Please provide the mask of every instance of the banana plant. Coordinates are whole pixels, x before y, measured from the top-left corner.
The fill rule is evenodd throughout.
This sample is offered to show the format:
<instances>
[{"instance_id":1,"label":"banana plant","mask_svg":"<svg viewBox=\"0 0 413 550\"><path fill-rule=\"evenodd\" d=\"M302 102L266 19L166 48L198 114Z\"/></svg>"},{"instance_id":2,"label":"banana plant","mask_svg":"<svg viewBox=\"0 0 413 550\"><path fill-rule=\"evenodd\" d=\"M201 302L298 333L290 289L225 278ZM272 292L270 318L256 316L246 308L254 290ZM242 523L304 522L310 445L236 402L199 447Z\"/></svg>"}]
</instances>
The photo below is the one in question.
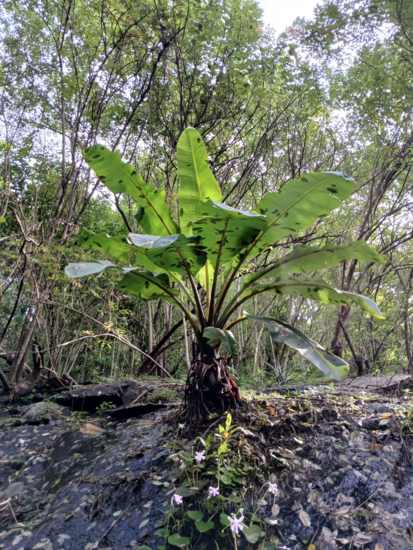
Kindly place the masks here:
<instances>
[{"instance_id":1,"label":"banana plant","mask_svg":"<svg viewBox=\"0 0 413 550\"><path fill-rule=\"evenodd\" d=\"M252 260L270 248L275 250L290 235L309 227L319 218L326 217L351 195L355 187L354 179L342 172L309 173L284 185L279 191L266 194L253 211L237 209L223 203L221 190L209 166L207 150L199 132L189 127L181 136L177 146L179 220L174 220L166 200L165 191L147 184L131 165L123 162L119 154L99 144L83 150L84 159L102 183L112 192L128 194L137 204L136 218L140 229L139 234L109 236L103 233L96 234L84 228L76 243L86 249L93 249L116 258L128 268L103 259L88 263L71 263L65 269L67 276L73 278L96 275L107 269L117 269L122 276L116 287L118 291L132 294L144 300L163 299L181 311L192 328L198 343L198 350L188 377L186 395L189 416L195 424L208 416L213 404L236 409L242 404L239 389L228 373L222 352L227 356L239 354L237 343L231 330L237 324L250 320L263 323L267 327L274 342L284 344L296 350L325 374L336 380L345 380L350 367L344 360L332 354L296 328L279 319L252 316L246 311L237 319L236 313L257 295L264 293L302 297L338 306L355 303L376 319L383 318L377 304L368 297L334 288L313 273L350 260L384 263L386 259L361 240L343 245L329 244L321 248L300 245L262 269L255 270ZM237 285L237 279L243 274L243 284Z\"/></svg>"}]
</instances>

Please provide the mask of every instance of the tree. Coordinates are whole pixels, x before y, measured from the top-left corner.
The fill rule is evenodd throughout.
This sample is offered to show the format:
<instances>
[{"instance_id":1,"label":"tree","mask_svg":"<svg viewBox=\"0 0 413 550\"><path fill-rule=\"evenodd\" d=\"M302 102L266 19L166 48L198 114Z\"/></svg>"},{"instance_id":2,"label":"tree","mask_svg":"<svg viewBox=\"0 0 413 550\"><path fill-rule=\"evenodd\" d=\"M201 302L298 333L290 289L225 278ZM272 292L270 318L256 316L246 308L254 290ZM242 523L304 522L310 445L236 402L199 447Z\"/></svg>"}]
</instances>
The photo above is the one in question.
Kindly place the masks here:
<instances>
[{"instance_id":1,"label":"tree","mask_svg":"<svg viewBox=\"0 0 413 550\"><path fill-rule=\"evenodd\" d=\"M101 250L125 262L132 258L132 267L122 267L105 260L88 263L70 263L65 270L68 277L77 278L97 274L110 267L122 271L123 277L115 288L146 300L161 299L180 309L196 335L197 348L188 377L186 395L190 420L197 424L207 417L213 404L237 409L242 401L238 388L227 372L226 359L220 355L220 346L228 356L238 353L238 346L230 329L248 319L264 323L275 343L283 343L295 349L326 374L337 380L346 379L349 365L342 359L333 355L294 327L280 320L252 315L246 313L236 318L235 314L243 304L263 293L304 297L332 304L350 306L350 299L376 318L383 318L379 308L370 298L346 291L338 291L321 279L303 274L339 264L353 259L382 263L386 260L361 240L347 245L328 245L322 248L298 246L290 253L263 269L251 273L236 293L230 296L230 288L243 271L248 269L251 260L269 249L280 245L284 238L313 224L318 218L326 216L350 196L355 187L354 180L346 174L337 172L310 173L288 183L279 191L264 195L254 211L236 209L222 203L222 193L209 166L207 152L200 133L189 127L180 137L177 147L179 190L179 227L166 203L164 191L148 185L131 165L122 162L120 155L99 144L84 149L84 158L99 179L114 193L127 193L139 206L135 217L146 234L131 233L127 236L112 237L84 230L77 241L80 246Z\"/></svg>"}]
</instances>

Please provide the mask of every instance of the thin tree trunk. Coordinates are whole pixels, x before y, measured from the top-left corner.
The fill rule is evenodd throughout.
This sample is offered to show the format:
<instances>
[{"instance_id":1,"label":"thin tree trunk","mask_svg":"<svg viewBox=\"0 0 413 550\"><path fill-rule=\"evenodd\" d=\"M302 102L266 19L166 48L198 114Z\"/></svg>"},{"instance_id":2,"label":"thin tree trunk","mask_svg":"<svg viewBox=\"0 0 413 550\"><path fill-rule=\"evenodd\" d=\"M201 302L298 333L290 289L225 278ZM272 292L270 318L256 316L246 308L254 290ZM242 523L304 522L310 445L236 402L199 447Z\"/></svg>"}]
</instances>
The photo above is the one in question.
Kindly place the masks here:
<instances>
[{"instance_id":1,"label":"thin tree trunk","mask_svg":"<svg viewBox=\"0 0 413 550\"><path fill-rule=\"evenodd\" d=\"M86 344L85 353L84 362L83 362L81 374L81 383L83 383L85 378L85 370L87 362L88 356L88 347Z\"/></svg>"},{"instance_id":2,"label":"thin tree trunk","mask_svg":"<svg viewBox=\"0 0 413 550\"><path fill-rule=\"evenodd\" d=\"M363 367L363 360L361 356L362 355L357 354L355 349L351 341L350 337L344 324L340 321L341 327L342 330L350 349L352 354L353 354L354 360L358 369L358 375L361 376L364 374Z\"/></svg>"},{"instance_id":3,"label":"thin tree trunk","mask_svg":"<svg viewBox=\"0 0 413 550\"><path fill-rule=\"evenodd\" d=\"M152 314L151 303L149 300L147 303L148 327L148 353L151 354L153 350L153 333Z\"/></svg>"},{"instance_id":4,"label":"thin tree trunk","mask_svg":"<svg viewBox=\"0 0 413 550\"><path fill-rule=\"evenodd\" d=\"M411 331L409 330L408 317L407 313L405 313L404 318L404 328L405 338L406 352L408 363L407 367L408 371L409 374L413 374L413 358L411 346L412 345L411 336Z\"/></svg>"}]
</instances>

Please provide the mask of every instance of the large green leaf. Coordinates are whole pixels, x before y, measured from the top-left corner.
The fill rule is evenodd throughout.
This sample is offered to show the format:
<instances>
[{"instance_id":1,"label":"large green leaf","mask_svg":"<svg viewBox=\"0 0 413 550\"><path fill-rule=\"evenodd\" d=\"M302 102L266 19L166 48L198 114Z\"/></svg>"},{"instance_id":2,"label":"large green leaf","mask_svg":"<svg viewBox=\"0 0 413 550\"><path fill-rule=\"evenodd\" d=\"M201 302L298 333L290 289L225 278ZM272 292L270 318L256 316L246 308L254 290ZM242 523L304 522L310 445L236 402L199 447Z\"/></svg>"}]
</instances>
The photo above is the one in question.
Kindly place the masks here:
<instances>
[{"instance_id":1,"label":"large green leaf","mask_svg":"<svg viewBox=\"0 0 413 550\"><path fill-rule=\"evenodd\" d=\"M95 234L94 232L84 229L77 239L77 245L87 249L94 249L106 254L110 254L116 257L122 261L127 261L131 250L134 254L134 258L131 263L135 266L141 267L154 273L165 273L166 271L154 263L148 258L144 249L134 246L128 237L124 236L119 236L111 237L104 233Z\"/></svg>"},{"instance_id":2,"label":"large green leaf","mask_svg":"<svg viewBox=\"0 0 413 550\"><path fill-rule=\"evenodd\" d=\"M88 263L72 263L65 267L65 274L70 278L78 278L92 275L96 275L108 268L113 268L121 271L124 275L123 279L116 285L116 289L138 296L145 300L160 298L174 303L173 296L178 296L178 292L170 287L169 282L169 277L165 274L156 274L145 271L139 271L134 267L120 267L108 261L97 261Z\"/></svg>"},{"instance_id":3,"label":"large green leaf","mask_svg":"<svg viewBox=\"0 0 413 550\"><path fill-rule=\"evenodd\" d=\"M233 355L239 355L239 350L238 345L234 337L232 332L228 330L219 329L214 327L206 327L203 332L203 336L208 339L208 344L213 347L214 347L222 343L224 351L228 354Z\"/></svg>"},{"instance_id":4,"label":"large green leaf","mask_svg":"<svg viewBox=\"0 0 413 550\"><path fill-rule=\"evenodd\" d=\"M144 300L152 300L157 298L161 298L166 301L173 303L175 303L173 296L178 296L178 292L169 286L169 280L167 274L154 274L149 272L128 268L128 271L120 282L116 285L115 289L137 296Z\"/></svg>"},{"instance_id":5,"label":"large green leaf","mask_svg":"<svg viewBox=\"0 0 413 550\"><path fill-rule=\"evenodd\" d=\"M190 539L187 537L183 537L177 533L174 534L168 537L168 543L174 546L181 547L190 544Z\"/></svg>"},{"instance_id":6,"label":"large green leaf","mask_svg":"<svg viewBox=\"0 0 413 550\"><path fill-rule=\"evenodd\" d=\"M278 278L273 282L267 284L261 283L256 283L249 289L243 292L240 299L243 301L250 295L258 293L267 292L282 295L293 295L300 296L329 304L342 305L351 305L348 298L354 301L374 317L380 319L384 318L380 310L374 301L370 298L350 292L335 289L330 285L318 278L286 276Z\"/></svg>"},{"instance_id":7,"label":"large green leaf","mask_svg":"<svg viewBox=\"0 0 413 550\"><path fill-rule=\"evenodd\" d=\"M113 268L119 270L124 269L109 261L103 260L96 260L96 261L85 263L72 263L68 264L65 268L65 274L70 278L81 278L86 276L99 274L107 268Z\"/></svg>"},{"instance_id":8,"label":"large green leaf","mask_svg":"<svg viewBox=\"0 0 413 550\"><path fill-rule=\"evenodd\" d=\"M233 208L215 201L211 200L204 203L199 202L197 208L197 213L201 216L205 216L192 224L194 234L200 237L202 245L206 247L208 258L215 269L217 262L219 256L220 258L220 265L226 264L230 261L241 251L254 241L254 240L267 225L265 217L249 212Z\"/></svg>"},{"instance_id":9,"label":"large green leaf","mask_svg":"<svg viewBox=\"0 0 413 550\"><path fill-rule=\"evenodd\" d=\"M284 275L288 273L302 273L331 267L350 260L355 259L362 261L385 263L386 261L385 257L377 252L369 246L362 239L347 245L327 245L321 249L316 247L309 247L297 245L291 253L277 260L270 266L262 270L247 277L245 284L248 285L258 280L267 279L271 277Z\"/></svg>"},{"instance_id":10,"label":"large green leaf","mask_svg":"<svg viewBox=\"0 0 413 550\"><path fill-rule=\"evenodd\" d=\"M248 527L245 527L242 532L247 541L253 544L254 544L258 541L261 536L261 534L266 534L262 531L261 527L256 524L252 524Z\"/></svg>"},{"instance_id":11,"label":"large green leaf","mask_svg":"<svg viewBox=\"0 0 413 550\"><path fill-rule=\"evenodd\" d=\"M127 237L123 235L111 237L103 232L97 234L87 229L84 229L79 235L77 239L76 245L86 249L92 249L97 250L105 254L109 254L123 261L127 261L130 256L131 250L134 249Z\"/></svg>"},{"instance_id":12,"label":"large green leaf","mask_svg":"<svg viewBox=\"0 0 413 550\"><path fill-rule=\"evenodd\" d=\"M200 533L204 533L216 527L215 526L214 522L210 521L206 522L200 521L196 521L195 524L195 526Z\"/></svg>"},{"instance_id":13,"label":"large green leaf","mask_svg":"<svg viewBox=\"0 0 413 550\"><path fill-rule=\"evenodd\" d=\"M331 211L340 206L342 200L348 198L354 190L355 184L351 177L341 172L305 173L300 179L288 182L280 191L266 194L257 206L256 211L261 214L267 216L268 226L263 232L250 254L255 256L268 246L299 230L307 228L315 222L318 218L327 216Z\"/></svg>"},{"instance_id":14,"label":"large green leaf","mask_svg":"<svg viewBox=\"0 0 413 550\"><path fill-rule=\"evenodd\" d=\"M198 245L200 239L196 236L187 237L181 234L165 236L160 237L151 235L141 235L130 233L128 236L133 244L137 247L145 249L145 254L153 263L166 270L183 274L187 274L185 263L189 268L194 276L204 266L207 260L207 255Z\"/></svg>"},{"instance_id":15,"label":"large green leaf","mask_svg":"<svg viewBox=\"0 0 413 550\"><path fill-rule=\"evenodd\" d=\"M178 175L180 182L178 197L180 205L180 222L182 232L186 235L192 235L192 229L191 222L196 221L198 217L196 212L196 208L199 201L204 201L211 199L222 201L222 194L218 184L212 172L209 167L208 156L205 146L201 136L198 131L192 128L188 128L183 132L178 141L177 147Z\"/></svg>"},{"instance_id":16,"label":"large green leaf","mask_svg":"<svg viewBox=\"0 0 413 550\"><path fill-rule=\"evenodd\" d=\"M114 193L127 193L141 205L139 220L144 230L151 234L164 236L179 233L179 228L172 219L170 211L165 201L165 191L144 183L142 178L131 165L123 162L118 152L112 152L102 145L95 145L84 150L83 155L85 160L91 167L102 182Z\"/></svg>"},{"instance_id":17,"label":"large green leaf","mask_svg":"<svg viewBox=\"0 0 413 550\"><path fill-rule=\"evenodd\" d=\"M292 326L279 320L246 314L247 318L251 320L263 322L268 329L274 342L280 344L284 344L296 350L326 375L336 380L341 381L346 379L349 371L349 365L342 359L332 354L299 330Z\"/></svg>"}]
</instances>

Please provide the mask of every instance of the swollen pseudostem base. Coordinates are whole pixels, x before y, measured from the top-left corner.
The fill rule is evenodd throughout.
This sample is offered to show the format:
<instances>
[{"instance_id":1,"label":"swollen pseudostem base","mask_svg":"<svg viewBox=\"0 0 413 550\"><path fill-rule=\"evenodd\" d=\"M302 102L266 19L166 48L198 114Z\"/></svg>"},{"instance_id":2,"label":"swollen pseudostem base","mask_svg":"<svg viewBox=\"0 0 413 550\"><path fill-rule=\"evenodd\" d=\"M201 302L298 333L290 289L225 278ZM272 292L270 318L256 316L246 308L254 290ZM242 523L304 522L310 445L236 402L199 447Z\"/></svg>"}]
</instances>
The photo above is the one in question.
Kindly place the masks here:
<instances>
[{"instance_id":1,"label":"swollen pseudostem base","mask_svg":"<svg viewBox=\"0 0 413 550\"><path fill-rule=\"evenodd\" d=\"M201 359L194 360L188 376L185 398L188 420L192 424L198 425L209 419L213 413L223 414L231 409L238 410L243 403L239 391L238 387L230 376L227 369L225 357L209 357L204 355Z\"/></svg>"}]
</instances>

